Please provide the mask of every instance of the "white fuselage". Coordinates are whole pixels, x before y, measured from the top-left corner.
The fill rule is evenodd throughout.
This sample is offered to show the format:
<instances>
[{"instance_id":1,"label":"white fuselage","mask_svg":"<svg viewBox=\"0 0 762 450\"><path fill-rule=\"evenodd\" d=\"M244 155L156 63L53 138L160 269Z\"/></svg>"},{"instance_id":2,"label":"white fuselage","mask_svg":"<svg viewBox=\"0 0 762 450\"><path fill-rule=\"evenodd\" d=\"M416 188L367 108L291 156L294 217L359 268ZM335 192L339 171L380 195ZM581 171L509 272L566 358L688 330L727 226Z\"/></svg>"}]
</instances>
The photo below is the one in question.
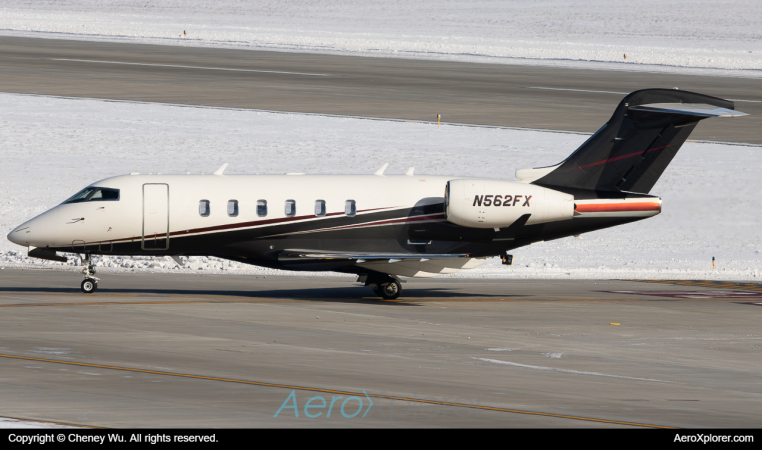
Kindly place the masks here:
<instances>
[{"instance_id":1,"label":"white fuselage","mask_svg":"<svg viewBox=\"0 0 762 450\"><path fill-rule=\"evenodd\" d=\"M484 190L454 194L445 210L445 192L449 182L473 180L459 177L400 175L135 175L108 178L92 184L74 197L12 230L7 239L30 248L30 255L54 260L56 251L80 253L169 256L214 255L251 264L299 270L367 270L394 275L429 277L475 267L483 263L485 257L545 238L537 234L522 235L521 227L557 221L572 223L574 218L643 217L658 214L661 205L657 198L644 203L637 199L603 200L573 200L573 196L521 182L478 179L475 185ZM550 231L557 237L583 230L579 227L564 231L563 225ZM514 198L514 202L490 202L490 198ZM456 215L454 202L462 202ZM104 195L96 198L99 189Z\"/></svg>"},{"instance_id":2,"label":"white fuselage","mask_svg":"<svg viewBox=\"0 0 762 450\"><path fill-rule=\"evenodd\" d=\"M339 175L126 175L101 180L91 186L120 189L119 201L88 202L61 204L21 225L17 229L25 232L9 234L9 239L19 244L37 247L63 247L102 242L117 242L162 234L184 232L195 235L213 232L204 229L250 222L291 218L286 213L286 202L293 199L297 220L308 221L323 218L315 215L315 201L325 201L326 216L344 214L347 200L354 200L358 217L373 210L410 208L416 205L442 202L446 184L452 177L413 176ZM267 213L264 217L257 214L257 201L267 201ZM238 201L238 215L228 214L228 201ZM200 215L199 202L209 201L209 215ZM154 198L165 191L168 199L165 205ZM151 196L143 191L157 186Z\"/></svg>"}]
</instances>

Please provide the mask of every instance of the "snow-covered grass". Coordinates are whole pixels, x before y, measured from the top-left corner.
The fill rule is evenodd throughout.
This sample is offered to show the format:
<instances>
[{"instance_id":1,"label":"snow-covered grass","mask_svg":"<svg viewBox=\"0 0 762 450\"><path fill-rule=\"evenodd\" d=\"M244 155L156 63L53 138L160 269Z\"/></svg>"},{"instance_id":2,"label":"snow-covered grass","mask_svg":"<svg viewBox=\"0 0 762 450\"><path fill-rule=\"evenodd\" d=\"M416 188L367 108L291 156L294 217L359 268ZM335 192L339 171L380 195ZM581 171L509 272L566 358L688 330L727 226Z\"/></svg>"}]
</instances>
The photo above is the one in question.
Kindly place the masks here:
<instances>
[{"instance_id":1,"label":"snow-covered grass","mask_svg":"<svg viewBox=\"0 0 762 450\"><path fill-rule=\"evenodd\" d=\"M403 173L411 165L421 174L513 178L514 169L553 164L563 159L588 137L584 135L504 129L433 125L428 124L213 108L0 94L0 140L4 162L0 167L0 231L4 235L25 220L48 209L93 181L124 173L210 173L226 162L230 164L226 173L348 173L371 174L386 161L392 164L386 173ZM762 153L759 148L705 143L686 143L652 191L664 200L662 214L644 221L582 235L583 240L571 238L540 243L514 251L515 264L508 269L494 259L479 268L454 275L468 277L717 279L758 280L762 269L761 191ZM290 273L241 265L216 259L192 258L190 268L180 269L170 259L102 257L97 264L107 270L231 272L265 274ZM51 267L59 264L25 257L25 249L2 239L0 246L0 266L45 265ZM711 270L711 257L717 257L717 270Z\"/></svg>"},{"instance_id":2,"label":"snow-covered grass","mask_svg":"<svg viewBox=\"0 0 762 450\"><path fill-rule=\"evenodd\" d=\"M762 1L754 0L658 0L619 1L595 0L473 0L468 2L436 0L370 2L366 0L263 0L252 2L233 0L125 0L121 1L83 0L4 0L0 6L0 35L254 49L515 64L526 64L755 77L762 77Z\"/></svg>"}]
</instances>

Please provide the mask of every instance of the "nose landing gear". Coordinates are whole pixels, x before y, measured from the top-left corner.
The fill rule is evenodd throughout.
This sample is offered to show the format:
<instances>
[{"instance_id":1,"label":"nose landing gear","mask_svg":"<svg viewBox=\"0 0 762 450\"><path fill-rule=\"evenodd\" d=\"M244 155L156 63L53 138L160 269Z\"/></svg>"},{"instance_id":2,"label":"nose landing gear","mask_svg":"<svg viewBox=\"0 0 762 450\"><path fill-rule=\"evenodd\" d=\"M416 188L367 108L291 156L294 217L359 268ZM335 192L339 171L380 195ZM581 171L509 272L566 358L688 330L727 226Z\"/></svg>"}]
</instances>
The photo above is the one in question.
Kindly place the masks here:
<instances>
[{"instance_id":1,"label":"nose landing gear","mask_svg":"<svg viewBox=\"0 0 762 450\"><path fill-rule=\"evenodd\" d=\"M95 279L91 278L86 278L88 279L83 280L81 284L81 288L84 293L90 293L94 292L97 288L97 283Z\"/></svg>"},{"instance_id":2,"label":"nose landing gear","mask_svg":"<svg viewBox=\"0 0 762 450\"><path fill-rule=\"evenodd\" d=\"M97 283L99 280L99 278L95 277L95 271L93 265L92 259L90 253L84 255L81 259L81 263L84 267L81 272L85 278L81 284L81 288L83 292L87 294L95 292L97 288Z\"/></svg>"}]
</instances>

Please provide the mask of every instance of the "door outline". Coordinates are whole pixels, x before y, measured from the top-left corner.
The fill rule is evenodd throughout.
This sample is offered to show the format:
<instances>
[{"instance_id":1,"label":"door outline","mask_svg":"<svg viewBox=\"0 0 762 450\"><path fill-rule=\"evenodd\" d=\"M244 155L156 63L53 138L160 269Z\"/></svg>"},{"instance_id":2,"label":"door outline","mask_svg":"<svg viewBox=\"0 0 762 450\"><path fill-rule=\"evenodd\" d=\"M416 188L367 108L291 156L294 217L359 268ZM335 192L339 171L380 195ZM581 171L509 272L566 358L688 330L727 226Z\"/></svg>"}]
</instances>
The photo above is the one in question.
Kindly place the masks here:
<instances>
[{"instance_id":1,"label":"door outline","mask_svg":"<svg viewBox=\"0 0 762 450\"><path fill-rule=\"evenodd\" d=\"M169 185L166 183L143 183L142 214L142 229L141 250L154 251L169 250L169 236L170 224L169 220L170 202ZM145 224L146 218L146 198L145 189L147 185L166 186L167 194L167 219L166 217L167 228L165 240L166 244L164 248L152 247L154 248L146 248ZM157 235L155 235L153 239L157 239Z\"/></svg>"}]
</instances>

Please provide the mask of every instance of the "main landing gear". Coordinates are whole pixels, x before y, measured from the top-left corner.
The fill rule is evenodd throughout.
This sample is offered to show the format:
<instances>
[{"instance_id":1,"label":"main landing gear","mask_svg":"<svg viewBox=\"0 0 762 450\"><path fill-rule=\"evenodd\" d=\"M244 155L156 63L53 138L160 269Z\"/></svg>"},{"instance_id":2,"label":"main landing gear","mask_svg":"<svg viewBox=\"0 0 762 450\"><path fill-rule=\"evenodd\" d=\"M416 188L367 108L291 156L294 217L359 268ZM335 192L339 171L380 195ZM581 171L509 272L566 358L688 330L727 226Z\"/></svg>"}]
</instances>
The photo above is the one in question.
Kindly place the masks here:
<instances>
[{"instance_id":1,"label":"main landing gear","mask_svg":"<svg viewBox=\"0 0 762 450\"><path fill-rule=\"evenodd\" d=\"M372 286L373 291L378 295L387 300L392 300L397 298L400 296L402 288L400 282L396 280L392 280L392 281L378 285L374 287Z\"/></svg>"},{"instance_id":2,"label":"main landing gear","mask_svg":"<svg viewBox=\"0 0 762 450\"><path fill-rule=\"evenodd\" d=\"M97 283L99 280L99 278L95 277L95 272L91 256L88 252L81 259L81 263L84 268L81 272L85 278L81 284L81 288L83 292L87 294L95 292L97 288Z\"/></svg>"},{"instance_id":3,"label":"main landing gear","mask_svg":"<svg viewBox=\"0 0 762 450\"><path fill-rule=\"evenodd\" d=\"M373 273L372 274L362 275L357 280L361 282L365 282L365 285L371 287L375 294L387 300L392 300L398 298L400 295L402 290L401 285L399 280L388 275Z\"/></svg>"}]
</instances>

